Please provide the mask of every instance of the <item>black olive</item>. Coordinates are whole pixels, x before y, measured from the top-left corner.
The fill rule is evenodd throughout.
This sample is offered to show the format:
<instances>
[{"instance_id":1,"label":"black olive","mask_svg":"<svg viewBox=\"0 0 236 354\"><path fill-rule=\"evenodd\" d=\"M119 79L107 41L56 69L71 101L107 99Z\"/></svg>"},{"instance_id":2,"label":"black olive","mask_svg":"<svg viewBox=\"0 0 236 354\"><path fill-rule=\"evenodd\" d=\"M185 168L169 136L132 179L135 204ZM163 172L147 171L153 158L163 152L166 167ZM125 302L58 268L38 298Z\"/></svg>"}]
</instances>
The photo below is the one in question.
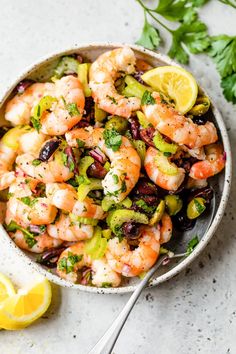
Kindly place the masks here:
<instances>
[{"instance_id":1,"label":"black olive","mask_svg":"<svg viewBox=\"0 0 236 354\"><path fill-rule=\"evenodd\" d=\"M47 141L41 149L39 155L39 160L41 160L43 162L48 161L48 160L53 154L56 151L60 144L61 143L60 140L56 139L50 139L52 140Z\"/></svg>"},{"instance_id":2,"label":"black olive","mask_svg":"<svg viewBox=\"0 0 236 354\"><path fill-rule=\"evenodd\" d=\"M154 132L155 134L155 129L152 127L148 127L150 128L142 129L140 131L140 136L143 141L148 145L151 146L155 146L153 142Z\"/></svg>"},{"instance_id":3,"label":"black olive","mask_svg":"<svg viewBox=\"0 0 236 354\"><path fill-rule=\"evenodd\" d=\"M144 73L144 71L138 71L134 73L133 76L138 82L144 85L145 85L145 84L141 77Z\"/></svg>"},{"instance_id":4,"label":"black olive","mask_svg":"<svg viewBox=\"0 0 236 354\"><path fill-rule=\"evenodd\" d=\"M158 188L156 185L146 178L140 178L136 186L135 185L134 193L138 195L158 195Z\"/></svg>"},{"instance_id":5,"label":"black olive","mask_svg":"<svg viewBox=\"0 0 236 354\"><path fill-rule=\"evenodd\" d=\"M191 230L194 226L196 221L195 219L189 220L186 214L186 211L180 211L178 214L172 217L173 225L176 230L180 231L184 231Z\"/></svg>"},{"instance_id":6,"label":"black olive","mask_svg":"<svg viewBox=\"0 0 236 354\"><path fill-rule=\"evenodd\" d=\"M46 251L41 255L37 258L37 263L41 264L48 267L49 268L55 268L60 255L64 251L66 247L61 247L59 248L53 248Z\"/></svg>"},{"instance_id":7,"label":"black olive","mask_svg":"<svg viewBox=\"0 0 236 354\"><path fill-rule=\"evenodd\" d=\"M189 200L192 200L194 198L200 197L204 199L207 202L205 203L210 203L214 195L214 192L212 188L208 186L200 189L197 189L193 191L189 194Z\"/></svg>"},{"instance_id":8,"label":"black olive","mask_svg":"<svg viewBox=\"0 0 236 354\"><path fill-rule=\"evenodd\" d=\"M0 129L0 138L2 138L9 129L9 127L3 126L1 126Z\"/></svg>"},{"instance_id":9,"label":"black olive","mask_svg":"<svg viewBox=\"0 0 236 354\"><path fill-rule=\"evenodd\" d=\"M131 131L133 139L137 140L140 139L140 126L139 122L137 118L132 117L132 118L129 119L131 127Z\"/></svg>"},{"instance_id":10,"label":"black olive","mask_svg":"<svg viewBox=\"0 0 236 354\"><path fill-rule=\"evenodd\" d=\"M106 176L107 172L107 171L100 162L96 161L94 161L94 163L90 165L87 171L88 176L91 177L95 178L102 179Z\"/></svg>"},{"instance_id":11,"label":"black olive","mask_svg":"<svg viewBox=\"0 0 236 354\"><path fill-rule=\"evenodd\" d=\"M203 114L203 116L196 116L192 118L192 120L195 124L199 125L203 125L206 124L206 118Z\"/></svg>"},{"instance_id":12,"label":"black olive","mask_svg":"<svg viewBox=\"0 0 236 354\"><path fill-rule=\"evenodd\" d=\"M131 240L138 239L140 236L141 232L140 228L140 224L139 224L132 222L127 222L123 224L122 229L124 236L128 239L133 239Z\"/></svg>"}]
</instances>

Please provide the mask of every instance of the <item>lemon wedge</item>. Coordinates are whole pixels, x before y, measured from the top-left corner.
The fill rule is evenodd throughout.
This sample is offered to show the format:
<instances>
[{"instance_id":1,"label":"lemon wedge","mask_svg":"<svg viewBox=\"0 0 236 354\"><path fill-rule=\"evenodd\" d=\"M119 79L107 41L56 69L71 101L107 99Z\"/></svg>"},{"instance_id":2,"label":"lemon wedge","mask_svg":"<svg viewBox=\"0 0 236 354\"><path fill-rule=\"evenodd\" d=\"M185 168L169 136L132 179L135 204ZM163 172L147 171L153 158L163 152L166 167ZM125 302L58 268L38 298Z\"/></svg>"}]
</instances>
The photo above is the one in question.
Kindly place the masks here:
<instances>
[{"instance_id":1,"label":"lemon wedge","mask_svg":"<svg viewBox=\"0 0 236 354\"><path fill-rule=\"evenodd\" d=\"M16 294L14 287L11 281L6 276L1 273L0 274L0 303L7 299L9 297Z\"/></svg>"},{"instance_id":2,"label":"lemon wedge","mask_svg":"<svg viewBox=\"0 0 236 354\"><path fill-rule=\"evenodd\" d=\"M51 300L51 287L49 282L45 278L43 280L35 284L31 288L25 289L20 289L17 294L11 296L4 300L0 305L0 327L5 329L12 330L22 329L28 326L34 321L43 315L48 308L50 304Z\"/></svg>"},{"instance_id":3,"label":"lemon wedge","mask_svg":"<svg viewBox=\"0 0 236 354\"><path fill-rule=\"evenodd\" d=\"M195 79L189 72L182 68L174 66L161 66L145 72L142 76L143 81L154 89L158 92L160 92L174 100L176 110L181 113L184 114L190 110L194 105L196 101L198 93L198 87L197 83Z\"/></svg>"}]
</instances>

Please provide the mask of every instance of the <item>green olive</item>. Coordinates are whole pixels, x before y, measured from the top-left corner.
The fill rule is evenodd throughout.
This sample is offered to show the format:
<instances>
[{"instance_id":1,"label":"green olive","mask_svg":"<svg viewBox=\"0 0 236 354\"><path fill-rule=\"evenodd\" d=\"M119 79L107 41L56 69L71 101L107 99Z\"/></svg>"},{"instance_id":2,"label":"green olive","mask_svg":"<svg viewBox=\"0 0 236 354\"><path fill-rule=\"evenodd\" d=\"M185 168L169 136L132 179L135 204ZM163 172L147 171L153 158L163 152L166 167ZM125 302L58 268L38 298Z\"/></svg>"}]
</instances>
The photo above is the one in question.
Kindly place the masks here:
<instances>
[{"instance_id":1,"label":"green olive","mask_svg":"<svg viewBox=\"0 0 236 354\"><path fill-rule=\"evenodd\" d=\"M194 219L198 217L205 211L206 207L205 205L206 201L204 198L197 197L190 201L187 208L187 217L190 219Z\"/></svg>"},{"instance_id":2,"label":"green olive","mask_svg":"<svg viewBox=\"0 0 236 354\"><path fill-rule=\"evenodd\" d=\"M158 223L161 219L165 210L165 201L161 200L157 207L157 208L152 217L149 221L149 225L153 226L154 224Z\"/></svg>"},{"instance_id":3,"label":"green olive","mask_svg":"<svg viewBox=\"0 0 236 354\"><path fill-rule=\"evenodd\" d=\"M197 100L196 100L195 104L189 112L191 114L195 116L199 116L204 114L209 110L210 106L210 101L208 97L204 95L202 96L198 96Z\"/></svg>"},{"instance_id":4,"label":"green olive","mask_svg":"<svg viewBox=\"0 0 236 354\"><path fill-rule=\"evenodd\" d=\"M165 196L165 201L168 211L169 215L173 216L174 215L175 215L182 209L183 203L179 196L177 195L169 195Z\"/></svg>"},{"instance_id":5,"label":"green olive","mask_svg":"<svg viewBox=\"0 0 236 354\"><path fill-rule=\"evenodd\" d=\"M118 133L122 134L126 131L128 127L128 123L127 119L117 116L111 116L105 125L105 128L108 129L115 129Z\"/></svg>"}]
</instances>

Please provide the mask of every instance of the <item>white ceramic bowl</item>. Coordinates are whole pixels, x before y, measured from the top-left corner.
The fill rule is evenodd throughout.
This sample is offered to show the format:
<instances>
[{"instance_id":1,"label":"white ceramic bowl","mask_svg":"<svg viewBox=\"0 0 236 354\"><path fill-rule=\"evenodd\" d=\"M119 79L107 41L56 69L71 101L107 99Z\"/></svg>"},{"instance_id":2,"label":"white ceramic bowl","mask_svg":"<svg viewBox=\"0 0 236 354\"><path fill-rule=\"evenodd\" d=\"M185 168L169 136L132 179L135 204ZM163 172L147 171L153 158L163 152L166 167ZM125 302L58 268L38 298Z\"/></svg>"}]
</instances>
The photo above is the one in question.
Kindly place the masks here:
<instances>
[{"instance_id":1,"label":"white ceramic bowl","mask_svg":"<svg viewBox=\"0 0 236 354\"><path fill-rule=\"evenodd\" d=\"M231 152L229 140L222 116L213 103L212 105L214 117L214 121L219 131L219 136L223 143L227 158L226 167L223 173L215 177L214 182L214 188L216 192L216 208L214 216L209 228L204 224L197 223L192 233L187 233L187 237L184 244L190 239L191 235L195 235L198 231L204 230L203 235L199 235L201 240L198 245L189 257L171 263L170 267L162 267L162 269L153 279L150 286L154 286L171 278L176 275L188 266L204 249L216 230L224 213L229 195L232 171L231 162ZM42 59L27 70L19 77L15 81L6 91L3 97L0 98L0 112L1 122L3 119L4 105L6 101L10 97L13 90L18 83L22 80L28 78L44 80L52 76L52 71L61 56L76 53L80 54L91 61L95 60L99 54L123 45L118 43L99 43L93 44L78 46L62 52L54 54ZM85 286L77 284L73 284L60 278L35 262L34 257L30 254L19 249L10 238L2 226L0 224L0 231L2 239L7 245L10 252L15 252L16 255L24 259L27 264L56 284L67 287L76 288L85 291L97 293L123 293L133 291L139 279L132 279L127 283L117 288L98 288ZM137 57L144 59L154 66L171 65L180 66L166 56L162 54L151 51L135 45L129 45L134 51Z\"/></svg>"}]
</instances>

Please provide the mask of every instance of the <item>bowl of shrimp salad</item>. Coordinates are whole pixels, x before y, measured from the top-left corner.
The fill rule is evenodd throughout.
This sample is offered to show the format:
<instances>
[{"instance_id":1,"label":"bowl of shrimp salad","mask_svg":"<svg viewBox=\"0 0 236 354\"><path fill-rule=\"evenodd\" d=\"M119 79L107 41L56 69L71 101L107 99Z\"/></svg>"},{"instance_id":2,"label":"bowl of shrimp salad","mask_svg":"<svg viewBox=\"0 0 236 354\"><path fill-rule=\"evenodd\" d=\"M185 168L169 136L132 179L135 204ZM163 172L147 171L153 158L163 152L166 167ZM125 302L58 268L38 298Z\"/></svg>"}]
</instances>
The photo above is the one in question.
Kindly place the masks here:
<instances>
[{"instance_id":1,"label":"bowl of shrimp salad","mask_svg":"<svg viewBox=\"0 0 236 354\"><path fill-rule=\"evenodd\" d=\"M193 76L167 57L138 46L105 43L80 46L45 58L25 72L7 91L1 100L0 181L1 238L9 247L9 251L14 252L50 280L60 285L98 293L120 293L133 291L144 274L154 265L160 254L171 252L184 253L188 246L188 251L184 256L174 260L160 270L150 282L150 286L156 285L179 273L202 251L214 233L223 215L229 194L231 178L231 156L229 140L221 115L206 92L198 86ZM181 86L186 77L194 91L191 103L187 98L183 109ZM179 80L177 87L172 84L172 80Z\"/></svg>"}]
</instances>

